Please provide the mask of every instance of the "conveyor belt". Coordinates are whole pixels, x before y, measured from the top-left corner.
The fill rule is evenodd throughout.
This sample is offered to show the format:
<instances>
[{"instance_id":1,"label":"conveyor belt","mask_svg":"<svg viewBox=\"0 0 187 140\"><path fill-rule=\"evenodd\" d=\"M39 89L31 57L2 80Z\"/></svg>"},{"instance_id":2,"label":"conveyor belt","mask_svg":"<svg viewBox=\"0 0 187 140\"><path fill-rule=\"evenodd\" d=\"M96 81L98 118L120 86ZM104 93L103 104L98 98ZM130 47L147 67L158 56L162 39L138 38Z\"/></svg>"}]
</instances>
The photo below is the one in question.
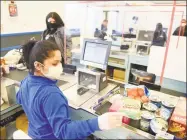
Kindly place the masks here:
<instances>
[{"instance_id":1,"label":"conveyor belt","mask_svg":"<svg viewBox=\"0 0 187 140\"><path fill-rule=\"evenodd\" d=\"M103 139L128 139L126 138L135 139L153 139L155 138L151 135L147 133L137 129L130 126L128 126L128 129L124 127L125 128L118 128L110 130L104 131L98 131L93 134L96 138ZM97 117L97 116L91 113L90 113L83 109L75 109L71 107L69 107L70 117L71 119L75 121L76 120L84 120L91 119ZM142 134L141 135L137 133L134 132L136 131L141 131Z\"/></svg>"},{"instance_id":2,"label":"conveyor belt","mask_svg":"<svg viewBox=\"0 0 187 140\"><path fill-rule=\"evenodd\" d=\"M13 71L9 71L11 72L4 77L9 78L13 80L21 82L19 81L21 81L28 75L28 71L15 70L11 70ZM60 86L65 84L69 82L67 82L62 80L58 80L57 85Z\"/></svg>"}]
</instances>

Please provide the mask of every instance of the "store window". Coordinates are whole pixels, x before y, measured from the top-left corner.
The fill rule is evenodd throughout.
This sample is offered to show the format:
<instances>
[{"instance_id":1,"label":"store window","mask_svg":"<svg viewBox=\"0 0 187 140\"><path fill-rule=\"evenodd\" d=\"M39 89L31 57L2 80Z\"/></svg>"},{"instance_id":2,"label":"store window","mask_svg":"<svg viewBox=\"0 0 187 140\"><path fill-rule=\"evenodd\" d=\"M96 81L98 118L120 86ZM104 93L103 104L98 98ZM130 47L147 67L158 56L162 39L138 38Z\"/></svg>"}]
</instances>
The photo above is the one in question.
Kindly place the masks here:
<instances>
[{"instance_id":1,"label":"store window","mask_svg":"<svg viewBox=\"0 0 187 140\"><path fill-rule=\"evenodd\" d=\"M119 15L119 11L103 11L104 19L102 20L107 19L108 21L108 29L111 30L117 30L118 29Z\"/></svg>"}]
</instances>

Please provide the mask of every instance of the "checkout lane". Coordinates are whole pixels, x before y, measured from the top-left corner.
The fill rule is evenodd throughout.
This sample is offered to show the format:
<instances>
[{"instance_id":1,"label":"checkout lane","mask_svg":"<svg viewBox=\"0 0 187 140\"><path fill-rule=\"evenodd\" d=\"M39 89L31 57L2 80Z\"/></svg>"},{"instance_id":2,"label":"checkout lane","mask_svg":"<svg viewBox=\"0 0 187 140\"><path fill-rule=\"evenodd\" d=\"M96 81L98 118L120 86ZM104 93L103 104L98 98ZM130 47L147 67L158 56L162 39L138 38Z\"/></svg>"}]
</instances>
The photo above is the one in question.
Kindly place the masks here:
<instances>
[{"instance_id":1,"label":"checkout lane","mask_svg":"<svg viewBox=\"0 0 187 140\"><path fill-rule=\"evenodd\" d=\"M82 119L88 119L97 116L96 112L97 111L93 110L93 106L97 104L99 99L100 99L110 92L114 90L118 90L120 86L119 84L111 82L112 83L109 83L107 87L100 92L99 93L95 93L90 91L87 92L83 95L79 95L76 93L77 87L77 83L74 83L73 85L66 89L62 90L66 97L68 94L67 98L69 102L70 110L70 114L72 114L72 118L73 120ZM107 138L122 139L126 138L130 136L130 137L135 139L136 138L148 139L152 139L155 137L141 130L135 128L128 125L124 125L124 127L118 128L111 130L99 132L95 132L94 134L95 136L103 139ZM156 91L151 91L151 95L158 95L163 99L167 98L172 102L177 102L178 98L178 97L173 96L169 95ZM9 109L14 109L21 106L15 104L10 107L6 109L1 111L1 115L2 114L1 118L5 118L3 116L3 111L7 111L5 112L12 111ZM78 78L74 75L66 75L66 79L75 79ZM9 80L6 82L10 83L10 80L13 84L13 80L7 78L6 80ZM21 76L25 75L20 70L19 75ZM120 89L121 95L125 89L121 88ZM87 98L84 97L87 96ZM62 78L63 80L63 75ZM69 82L71 81L66 81ZM92 95L90 96L87 95Z\"/></svg>"},{"instance_id":2,"label":"checkout lane","mask_svg":"<svg viewBox=\"0 0 187 140\"><path fill-rule=\"evenodd\" d=\"M104 87L100 88L107 79L106 76L102 77L103 73L102 74L99 72L93 76L93 72L90 72L90 70L85 71L78 70L78 73L83 72L84 74L82 75L78 74L77 76L73 75L64 75L58 80L64 80L59 83L59 87L67 98L69 102L70 108L70 113L73 120L87 119L96 116L101 114L107 112L108 108L107 108L102 112L99 114L95 109L94 111L94 106L100 103L104 104L106 100L102 97L110 97L105 95L114 95L116 90L115 88L119 89L120 86L120 92L123 96L124 94L124 84L120 85L116 83L110 82ZM122 127L107 131L97 132L94 133L95 136L102 139L107 138L112 139L110 138L119 139L126 139L130 137L132 139L152 139L155 137L154 136L148 133L141 130L128 125L125 125ZM83 76L84 75L89 75L89 77L95 79L94 83L97 85L94 90L90 90L86 91L83 95L81 95L77 93L77 88L78 90L80 86L86 86L81 84L80 80L74 80L81 77L78 76L82 76L85 80L90 78ZM18 83L26 76L28 72L24 71L20 71L15 70L11 71L10 70L10 75L7 75L7 80L11 80L18 82ZM166 95L160 92L150 91L150 95L157 95L162 96L162 99L167 99L171 102L177 102L178 98L179 97L174 97L170 98ZM98 67L102 68L106 66L100 65ZM92 44L89 49L93 49ZM104 62L104 64L108 64L105 61ZM92 59L90 57L86 59ZM95 90L99 88L99 91ZM95 76L98 78L93 78ZM102 59L106 60L105 58ZM111 106L106 106L109 107Z\"/></svg>"}]
</instances>

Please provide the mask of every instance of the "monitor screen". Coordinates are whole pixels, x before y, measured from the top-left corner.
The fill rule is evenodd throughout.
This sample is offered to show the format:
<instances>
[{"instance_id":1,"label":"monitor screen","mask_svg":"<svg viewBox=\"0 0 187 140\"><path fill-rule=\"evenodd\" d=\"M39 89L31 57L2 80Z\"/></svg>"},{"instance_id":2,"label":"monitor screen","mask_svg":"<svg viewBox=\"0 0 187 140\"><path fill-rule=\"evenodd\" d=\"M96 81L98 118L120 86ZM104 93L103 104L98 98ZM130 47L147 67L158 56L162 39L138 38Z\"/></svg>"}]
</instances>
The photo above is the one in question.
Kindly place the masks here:
<instances>
[{"instance_id":1,"label":"monitor screen","mask_svg":"<svg viewBox=\"0 0 187 140\"><path fill-rule=\"evenodd\" d=\"M137 40L140 41L150 41L150 43L153 39L154 31L150 31L140 30L138 34L138 36Z\"/></svg>"},{"instance_id":2,"label":"monitor screen","mask_svg":"<svg viewBox=\"0 0 187 140\"><path fill-rule=\"evenodd\" d=\"M93 67L103 69L103 70L106 69L108 63L108 59L110 52L110 50L112 42L100 40L94 39L84 39L84 45L82 49L81 59L80 63L84 65L92 66Z\"/></svg>"},{"instance_id":3,"label":"monitor screen","mask_svg":"<svg viewBox=\"0 0 187 140\"><path fill-rule=\"evenodd\" d=\"M107 49L108 45L101 44L97 43L90 42L86 42L85 52L84 53L84 58L82 58L86 61L92 62L100 64L105 64L105 58L107 51Z\"/></svg>"}]
</instances>

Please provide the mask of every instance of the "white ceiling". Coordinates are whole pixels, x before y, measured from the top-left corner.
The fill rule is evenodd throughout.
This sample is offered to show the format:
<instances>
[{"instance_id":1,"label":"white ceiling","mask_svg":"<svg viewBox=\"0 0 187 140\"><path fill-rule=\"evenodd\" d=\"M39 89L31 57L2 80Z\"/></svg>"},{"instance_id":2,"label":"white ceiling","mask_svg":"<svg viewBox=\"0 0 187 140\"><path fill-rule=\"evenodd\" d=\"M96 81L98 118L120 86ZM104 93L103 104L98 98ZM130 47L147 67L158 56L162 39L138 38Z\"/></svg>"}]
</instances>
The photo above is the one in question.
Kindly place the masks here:
<instances>
[{"instance_id":1,"label":"white ceiling","mask_svg":"<svg viewBox=\"0 0 187 140\"><path fill-rule=\"evenodd\" d=\"M114 6L118 5L116 6L125 5L173 5L173 1L171 0L169 1L76 1L79 3L88 3L95 6L107 6L105 5L109 6L113 6L116 5ZM182 0L184 1L176 1L176 4L179 5L186 5L186 1Z\"/></svg>"}]
</instances>

